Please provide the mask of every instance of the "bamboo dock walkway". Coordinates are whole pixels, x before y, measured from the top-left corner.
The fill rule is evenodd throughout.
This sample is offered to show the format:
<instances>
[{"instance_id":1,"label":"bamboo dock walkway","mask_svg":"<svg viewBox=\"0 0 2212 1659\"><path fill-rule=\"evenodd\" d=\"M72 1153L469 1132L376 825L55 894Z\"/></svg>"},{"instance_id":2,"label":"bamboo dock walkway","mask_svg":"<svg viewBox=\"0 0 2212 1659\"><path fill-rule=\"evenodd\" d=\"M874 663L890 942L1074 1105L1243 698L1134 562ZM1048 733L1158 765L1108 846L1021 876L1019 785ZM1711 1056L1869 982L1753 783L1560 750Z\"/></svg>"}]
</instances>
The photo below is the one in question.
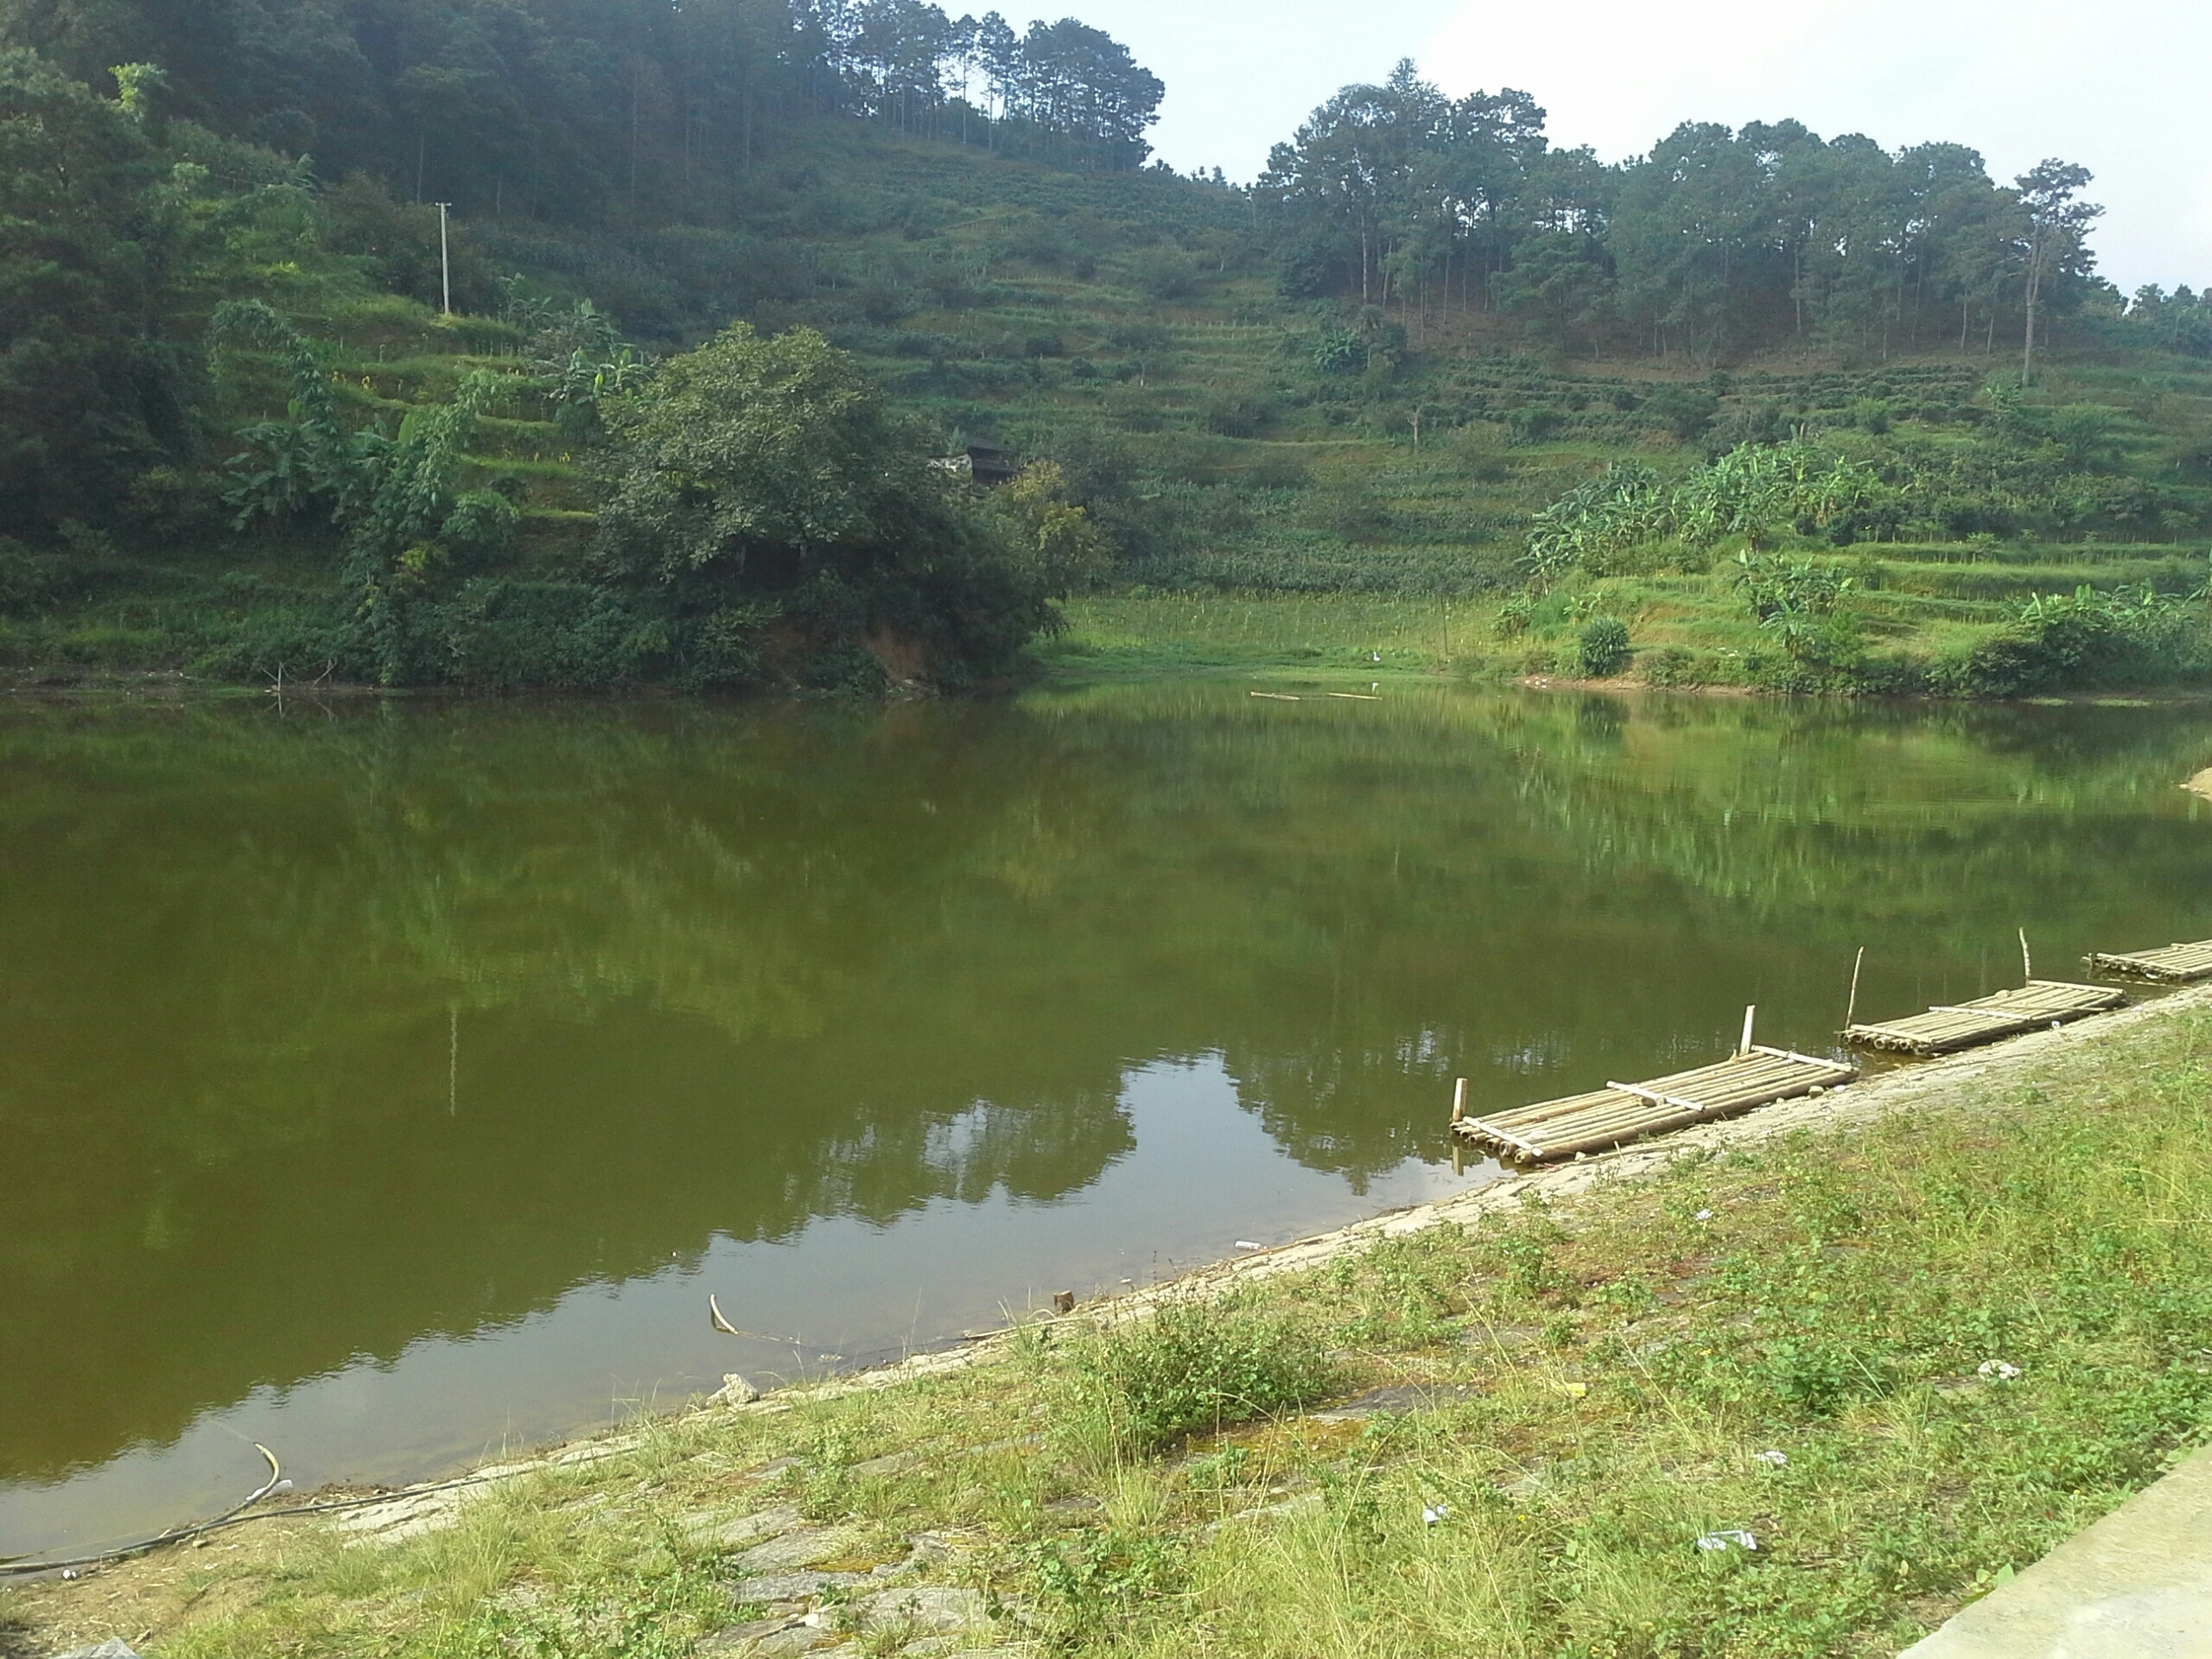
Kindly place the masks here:
<instances>
[{"instance_id":1,"label":"bamboo dock walkway","mask_svg":"<svg viewBox=\"0 0 2212 1659\"><path fill-rule=\"evenodd\" d=\"M2212 977L2212 940L2172 944L2159 950L2123 954L2092 954L2085 959L2089 970L2133 977L2162 983L2181 984Z\"/></svg>"},{"instance_id":2,"label":"bamboo dock walkway","mask_svg":"<svg viewBox=\"0 0 2212 1659\"><path fill-rule=\"evenodd\" d=\"M1891 1021L1851 1024L1842 1034L1847 1044L1921 1057L1932 1057L1972 1047L2005 1037L2117 1008L2126 1001L2125 993L2113 988L2030 979L2025 986L1956 1006L1936 1006L1924 1014Z\"/></svg>"},{"instance_id":3,"label":"bamboo dock walkway","mask_svg":"<svg viewBox=\"0 0 2212 1659\"><path fill-rule=\"evenodd\" d=\"M1761 1046L1749 1046L1726 1061L1641 1084L1610 1083L1602 1090L1484 1116L1455 1116L1451 1129L1459 1141L1495 1151L1513 1162L1543 1162L1605 1149L1639 1138L1842 1085L1859 1075L1853 1065Z\"/></svg>"}]
</instances>

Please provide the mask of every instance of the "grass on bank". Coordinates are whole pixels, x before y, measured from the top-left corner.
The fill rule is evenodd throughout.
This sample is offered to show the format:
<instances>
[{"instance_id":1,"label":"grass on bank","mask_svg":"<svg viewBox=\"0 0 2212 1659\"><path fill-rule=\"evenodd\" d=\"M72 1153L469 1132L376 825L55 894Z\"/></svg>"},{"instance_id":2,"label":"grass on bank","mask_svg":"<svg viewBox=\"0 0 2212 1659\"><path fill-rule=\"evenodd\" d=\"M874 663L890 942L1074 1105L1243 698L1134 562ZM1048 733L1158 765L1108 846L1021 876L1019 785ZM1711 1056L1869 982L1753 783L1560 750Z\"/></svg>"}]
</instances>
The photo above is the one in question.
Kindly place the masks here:
<instances>
[{"instance_id":1,"label":"grass on bank","mask_svg":"<svg viewBox=\"0 0 2212 1659\"><path fill-rule=\"evenodd\" d=\"M1651 685L1983 696L2202 684L2212 672L2212 616L2183 597L2202 588L2207 570L2202 551L2157 546L2024 550L2013 559L1974 558L1982 550L1936 545L1866 547L1805 556L1849 575L1847 651L1807 658L1755 616L1725 558L1712 571L1591 577L1580 572L1543 595L1498 591L1478 594L1132 590L1082 596L1065 604L1066 631L1036 647L1039 665L1054 680L1090 680L1241 672L1343 681L1446 671L1466 678L1618 677ZM2152 586L2180 601L2154 648L2115 652L2108 661L2044 652L2020 621L2028 598ZM1581 645L1592 624L1610 618L1625 630L1628 652L1617 668L1594 671ZM2024 646L1989 671L1989 652L2013 639Z\"/></svg>"},{"instance_id":2,"label":"grass on bank","mask_svg":"<svg viewBox=\"0 0 2212 1659\"><path fill-rule=\"evenodd\" d=\"M745 1617L711 1532L734 1514L786 1503L839 1529L844 1567L902 1559L920 1533L940 1552L931 1579L988 1592L1000 1642L1097 1655L1753 1656L1890 1654L2114 1505L2212 1432L2211 1014L2196 1009L2120 1030L1998 1081L1963 1084L1950 1108L1681 1161L1651 1180L1386 1243L1327 1268L1120 1328L1033 1330L1004 1362L776 1414L709 1409L648 1423L615 1458L497 1486L448 1529L399 1545L346 1548L319 1527L283 1522L0 1601L0 1632L81 1640L151 1628L154 1655L682 1656ZM1426 1387L1434 1408L1344 1421L1307 1414L1313 1401L1383 1383ZM914 1632L895 1623L851 1630L853 1653L893 1653ZM1699 1538L1738 1529L1758 1547L1700 1549Z\"/></svg>"}]
</instances>

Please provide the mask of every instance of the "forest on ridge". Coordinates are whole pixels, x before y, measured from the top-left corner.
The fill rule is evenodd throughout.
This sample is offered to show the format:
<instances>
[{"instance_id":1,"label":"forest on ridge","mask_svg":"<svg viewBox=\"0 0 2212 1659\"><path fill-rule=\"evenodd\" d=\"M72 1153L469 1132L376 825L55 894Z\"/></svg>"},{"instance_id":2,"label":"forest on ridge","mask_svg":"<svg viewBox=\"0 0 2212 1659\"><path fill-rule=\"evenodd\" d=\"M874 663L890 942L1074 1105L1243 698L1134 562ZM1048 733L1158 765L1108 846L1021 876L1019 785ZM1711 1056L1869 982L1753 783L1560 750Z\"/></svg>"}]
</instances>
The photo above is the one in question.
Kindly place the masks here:
<instances>
[{"instance_id":1,"label":"forest on ridge","mask_svg":"<svg viewBox=\"0 0 2212 1659\"><path fill-rule=\"evenodd\" d=\"M912 0L694 0L680 6L524 0L374 0L361 5L0 0L0 662L34 677L166 665L220 680L308 668L387 683L817 684L1001 676L1083 595L1166 591L1489 595L1499 652L1539 668L1611 602L1588 585L1675 577L1812 604L1824 644L1782 626L1766 678L1806 689L2003 689L1924 666L1977 648L2030 600L2101 593L2092 629L2126 631L2197 587L2179 547L2208 531L2212 304L2184 284L2122 296L2096 273L2093 181L2062 157L2005 182L1961 143L1885 148L1790 122L1683 124L1618 166L1554 143L1529 92L1446 97L1408 65L1324 103L1247 187L1153 163L1147 138L1166 90L1119 41L1081 22L957 16ZM1967 609L1906 619L1896 671L1861 671L1883 632L1880 560L2018 565L2035 577L1935 580ZM985 493L940 461L980 442L1030 463L1018 487ZM1752 578L1714 563L1807 556L1859 545L1859 573ZM1695 678L1769 645L1683 634ZM1691 535L1683 512L1619 509L1681 488L1721 502ZM1619 590L1632 655L1666 607ZM804 384L821 395L789 423L766 414ZM1782 467L1823 485L1743 488ZM728 438L708 457L677 441L710 429Z\"/></svg>"}]
</instances>

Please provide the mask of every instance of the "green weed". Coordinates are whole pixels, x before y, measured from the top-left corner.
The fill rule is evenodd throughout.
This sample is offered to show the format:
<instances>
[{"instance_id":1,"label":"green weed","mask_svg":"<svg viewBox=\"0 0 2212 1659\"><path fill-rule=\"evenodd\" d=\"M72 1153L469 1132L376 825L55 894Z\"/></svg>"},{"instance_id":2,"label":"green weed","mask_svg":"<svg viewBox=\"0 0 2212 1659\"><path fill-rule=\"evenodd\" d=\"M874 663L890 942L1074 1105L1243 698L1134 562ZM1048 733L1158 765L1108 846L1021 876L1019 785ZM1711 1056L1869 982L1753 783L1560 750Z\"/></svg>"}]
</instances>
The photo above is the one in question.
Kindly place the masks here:
<instances>
[{"instance_id":1,"label":"green weed","mask_svg":"<svg viewBox=\"0 0 2212 1659\"><path fill-rule=\"evenodd\" d=\"M1068 1345L1055 1357L1056 1383L1067 1402L1065 1419L1081 1455L1102 1467L1165 1452L1194 1433L1212 1433L1310 1403L1329 1393L1338 1374L1313 1331L1281 1311L1258 1313L1212 1302L1176 1301L1163 1306L1150 1319L1099 1330Z\"/></svg>"}]
</instances>

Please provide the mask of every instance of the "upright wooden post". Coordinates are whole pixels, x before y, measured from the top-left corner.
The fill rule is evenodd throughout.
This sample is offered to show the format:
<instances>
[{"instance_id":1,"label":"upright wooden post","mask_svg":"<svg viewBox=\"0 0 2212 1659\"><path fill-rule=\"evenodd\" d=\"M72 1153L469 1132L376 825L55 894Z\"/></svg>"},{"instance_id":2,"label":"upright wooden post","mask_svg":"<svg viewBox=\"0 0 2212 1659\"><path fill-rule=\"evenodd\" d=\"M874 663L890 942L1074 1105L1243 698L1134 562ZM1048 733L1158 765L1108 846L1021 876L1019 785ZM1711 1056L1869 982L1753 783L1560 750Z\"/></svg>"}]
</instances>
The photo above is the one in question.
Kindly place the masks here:
<instances>
[{"instance_id":1,"label":"upright wooden post","mask_svg":"<svg viewBox=\"0 0 2212 1659\"><path fill-rule=\"evenodd\" d=\"M1860 976L1866 949L1861 946L1858 952L1852 980L1845 1027L1847 1033L1855 1023L1855 1011L1859 986Z\"/></svg>"},{"instance_id":2,"label":"upright wooden post","mask_svg":"<svg viewBox=\"0 0 2212 1659\"><path fill-rule=\"evenodd\" d=\"M441 258L442 311L447 317L452 315L450 298L450 272L448 226L448 215L452 203L442 201L435 204L440 214Z\"/></svg>"},{"instance_id":3,"label":"upright wooden post","mask_svg":"<svg viewBox=\"0 0 2212 1659\"><path fill-rule=\"evenodd\" d=\"M1752 1047L1756 1011L1756 1004L1746 1007L1741 1041L1738 1053L1739 1057L1750 1054Z\"/></svg>"},{"instance_id":4,"label":"upright wooden post","mask_svg":"<svg viewBox=\"0 0 2212 1659\"><path fill-rule=\"evenodd\" d=\"M1460 1077L1456 1082L1451 1122L1455 1126L1465 1118L1468 1082L1467 1078Z\"/></svg>"},{"instance_id":5,"label":"upright wooden post","mask_svg":"<svg viewBox=\"0 0 2212 1659\"><path fill-rule=\"evenodd\" d=\"M2031 957L2024 926L2018 931L2024 963L2024 983L2033 982Z\"/></svg>"}]
</instances>

